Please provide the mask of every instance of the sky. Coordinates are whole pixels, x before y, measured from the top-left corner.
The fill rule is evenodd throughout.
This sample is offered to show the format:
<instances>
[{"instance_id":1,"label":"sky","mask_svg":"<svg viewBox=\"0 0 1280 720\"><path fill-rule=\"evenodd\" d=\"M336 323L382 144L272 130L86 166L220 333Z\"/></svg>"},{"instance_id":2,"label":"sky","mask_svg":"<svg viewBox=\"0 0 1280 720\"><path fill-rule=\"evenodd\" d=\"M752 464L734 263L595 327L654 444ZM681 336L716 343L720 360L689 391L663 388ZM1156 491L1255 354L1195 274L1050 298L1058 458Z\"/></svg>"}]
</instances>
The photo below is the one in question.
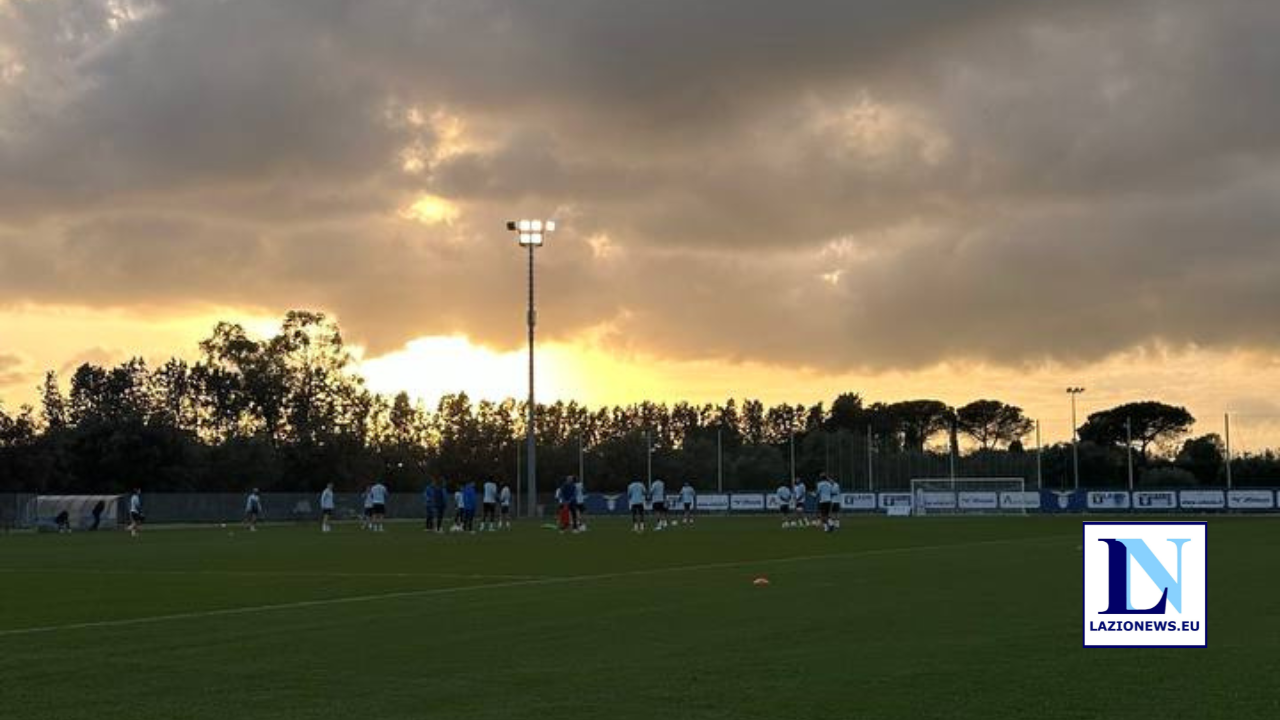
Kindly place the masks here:
<instances>
[{"instance_id":1,"label":"sky","mask_svg":"<svg viewBox=\"0 0 1280 720\"><path fill-rule=\"evenodd\" d=\"M371 387L432 400L457 389L482 397L523 396L526 259L503 224L514 217L555 217L561 227L537 253L541 397L600 403L755 396L771 402L818 402L849 390L883 401L931 396L954 404L992 396L1022 405L1057 439L1071 434L1066 385L1086 386L1080 413L1147 397L1188 406L1209 433L1233 412L1240 444L1271 442L1263 426L1280 424L1280 70L1280 5L1262 0L961 1L585 0L0 0L0 396L9 407L32 400L42 372L129 358L190 357L218 318L268 334L288 308L318 309L337 317Z\"/></svg>"}]
</instances>

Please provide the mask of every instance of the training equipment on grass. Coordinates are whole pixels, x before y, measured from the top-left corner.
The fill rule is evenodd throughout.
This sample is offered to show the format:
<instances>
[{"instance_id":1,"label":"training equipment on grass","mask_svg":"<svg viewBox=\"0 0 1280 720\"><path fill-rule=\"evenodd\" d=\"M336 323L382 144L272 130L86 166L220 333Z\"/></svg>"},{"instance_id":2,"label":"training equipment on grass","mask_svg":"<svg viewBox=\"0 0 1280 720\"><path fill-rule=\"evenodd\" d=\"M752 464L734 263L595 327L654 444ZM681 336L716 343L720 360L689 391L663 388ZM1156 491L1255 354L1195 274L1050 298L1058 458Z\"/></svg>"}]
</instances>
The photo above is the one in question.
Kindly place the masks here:
<instances>
[{"instance_id":1,"label":"training equipment on grass","mask_svg":"<svg viewBox=\"0 0 1280 720\"><path fill-rule=\"evenodd\" d=\"M1021 478L943 478L939 479L911 479L911 507L914 515L996 514L1012 514L1025 515L1028 507L1039 508L1039 494L1025 492L1025 481Z\"/></svg>"}]
</instances>

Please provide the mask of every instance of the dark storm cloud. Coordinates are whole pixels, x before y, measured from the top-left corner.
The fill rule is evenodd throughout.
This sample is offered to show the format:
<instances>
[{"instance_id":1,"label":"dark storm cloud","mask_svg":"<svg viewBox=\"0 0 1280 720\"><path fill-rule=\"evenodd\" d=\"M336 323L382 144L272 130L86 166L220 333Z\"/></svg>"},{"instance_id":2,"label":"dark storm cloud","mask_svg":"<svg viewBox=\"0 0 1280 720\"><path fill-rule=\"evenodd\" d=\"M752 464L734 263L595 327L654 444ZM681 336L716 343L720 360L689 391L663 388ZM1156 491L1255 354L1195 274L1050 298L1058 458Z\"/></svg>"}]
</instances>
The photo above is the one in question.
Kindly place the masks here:
<instances>
[{"instance_id":1,"label":"dark storm cloud","mask_svg":"<svg viewBox=\"0 0 1280 720\"><path fill-rule=\"evenodd\" d=\"M763 0L621 3L495 0L92 3L53 0L0 4L0 300L138 307L232 304L266 310L309 305L337 311L351 336L381 351L422 333L464 332L486 343L509 344L520 337L523 267L500 224L511 215L557 213L565 229L541 255L543 330L559 337L608 322L611 341L665 355L778 361L831 368L916 366L958 357L1008 362L1091 359L1148 342L1275 349L1280 280L1275 202L1280 186L1279 10L1264 2L767 2ZM462 211L448 223L421 225L398 214L422 193L445 197Z\"/></svg>"}]
</instances>

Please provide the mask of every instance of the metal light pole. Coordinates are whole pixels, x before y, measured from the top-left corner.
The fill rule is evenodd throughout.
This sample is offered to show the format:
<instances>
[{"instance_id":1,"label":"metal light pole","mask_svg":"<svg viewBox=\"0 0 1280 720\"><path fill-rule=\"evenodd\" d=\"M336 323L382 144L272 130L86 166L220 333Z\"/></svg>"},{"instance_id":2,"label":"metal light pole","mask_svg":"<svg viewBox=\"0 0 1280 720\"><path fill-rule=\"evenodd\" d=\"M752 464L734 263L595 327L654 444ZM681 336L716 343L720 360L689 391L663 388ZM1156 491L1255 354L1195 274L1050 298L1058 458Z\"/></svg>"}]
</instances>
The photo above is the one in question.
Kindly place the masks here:
<instances>
[{"instance_id":1,"label":"metal light pole","mask_svg":"<svg viewBox=\"0 0 1280 720\"><path fill-rule=\"evenodd\" d=\"M872 428L869 424L867 427L867 464L868 486L868 491L874 491L873 448Z\"/></svg>"},{"instance_id":2,"label":"metal light pole","mask_svg":"<svg viewBox=\"0 0 1280 720\"><path fill-rule=\"evenodd\" d=\"M1230 416L1228 412L1224 417L1225 445L1225 477L1228 490L1233 489L1233 483L1231 463L1232 462L1231 433Z\"/></svg>"},{"instance_id":3,"label":"metal light pole","mask_svg":"<svg viewBox=\"0 0 1280 720\"><path fill-rule=\"evenodd\" d=\"M722 443L721 436L722 432L719 428L717 431L717 488L718 492L723 493L723 474L722 451Z\"/></svg>"},{"instance_id":4,"label":"metal light pole","mask_svg":"<svg viewBox=\"0 0 1280 720\"><path fill-rule=\"evenodd\" d=\"M1076 411L1076 396L1086 391L1084 387L1070 387L1065 390L1070 396L1071 400L1072 418L1072 429L1073 437L1072 441L1074 489L1078 490L1080 485L1079 470L1078 445L1078 435Z\"/></svg>"},{"instance_id":5,"label":"metal light pole","mask_svg":"<svg viewBox=\"0 0 1280 720\"><path fill-rule=\"evenodd\" d=\"M1126 445L1127 475L1128 489L1133 492L1134 486L1134 471L1132 449L1132 429L1131 418L1126 417Z\"/></svg>"},{"instance_id":6,"label":"metal light pole","mask_svg":"<svg viewBox=\"0 0 1280 720\"><path fill-rule=\"evenodd\" d=\"M546 234L555 230L555 221L549 221L523 219L507 222L507 230L517 233L519 245L528 249L528 295L527 318L529 355L528 360L528 406L527 410L526 453L527 457L526 466L528 497L527 509L529 517L534 517L536 513L537 484L536 479L535 411L534 349L536 318L534 287L534 250L542 245Z\"/></svg>"},{"instance_id":7,"label":"metal light pole","mask_svg":"<svg viewBox=\"0 0 1280 720\"><path fill-rule=\"evenodd\" d=\"M795 438L793 429L790 434L790 474L789 485L795 482L796 473L795 468L795 444L794 442Z\"/></svg>"},{"instance_id":8,"label":"metal light pole","mask_svg":"<svg viewBox=\"0 0 1280 720\"><path fill-rule=\"evenodd\" d=\"M651 488L653 480L652 473L652 457L653 451L650 431L645 431L646 449L646 485Z\"/></svg>"},{"instance_id":9,"label":"metal light pole","mask_svg":"<svg viewBox=\"0 0 1280 720\"><path fill-rule=\"evenodd\" d=\"M1037 483L1037 490L1043 489L1043 450L1041 440L1041 433L1040 422L1037 418L1035 427L1037 455L1036 461Z\"/></svg>"}]
</instances>

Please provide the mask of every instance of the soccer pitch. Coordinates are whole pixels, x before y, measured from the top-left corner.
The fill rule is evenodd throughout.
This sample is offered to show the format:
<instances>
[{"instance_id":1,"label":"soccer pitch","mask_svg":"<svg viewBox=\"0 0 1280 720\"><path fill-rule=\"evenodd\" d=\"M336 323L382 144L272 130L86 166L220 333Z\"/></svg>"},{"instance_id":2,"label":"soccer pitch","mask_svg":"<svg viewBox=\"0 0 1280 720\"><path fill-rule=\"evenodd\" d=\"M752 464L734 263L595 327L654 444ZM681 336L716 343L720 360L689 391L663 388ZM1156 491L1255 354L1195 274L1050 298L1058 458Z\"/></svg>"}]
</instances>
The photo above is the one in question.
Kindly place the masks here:
<instances>
[{"instance_id":1,"label":"soccer pitch","mask_svg":"<svg viewBox=\"0 0 1280 720\"><path fill-rule=\"evenodd\" d=\"M437 536L405 522L376 535L346 524L328 536L309 526L268 526L252 535L239 528L150 529L136 540L123 533L0 536L0 716L9 720L299 718L914 718L1280 718L1280 523L1268 518L1209 518L1208 649L1084 650L1081 646L1081 517L915 518L849 517L839 533L781 529L776 518L700 518L694 526L635 536L625 521L600 519L583 535L562 535L527 522L510 532Z\"/></svg>"}]
</instances>

